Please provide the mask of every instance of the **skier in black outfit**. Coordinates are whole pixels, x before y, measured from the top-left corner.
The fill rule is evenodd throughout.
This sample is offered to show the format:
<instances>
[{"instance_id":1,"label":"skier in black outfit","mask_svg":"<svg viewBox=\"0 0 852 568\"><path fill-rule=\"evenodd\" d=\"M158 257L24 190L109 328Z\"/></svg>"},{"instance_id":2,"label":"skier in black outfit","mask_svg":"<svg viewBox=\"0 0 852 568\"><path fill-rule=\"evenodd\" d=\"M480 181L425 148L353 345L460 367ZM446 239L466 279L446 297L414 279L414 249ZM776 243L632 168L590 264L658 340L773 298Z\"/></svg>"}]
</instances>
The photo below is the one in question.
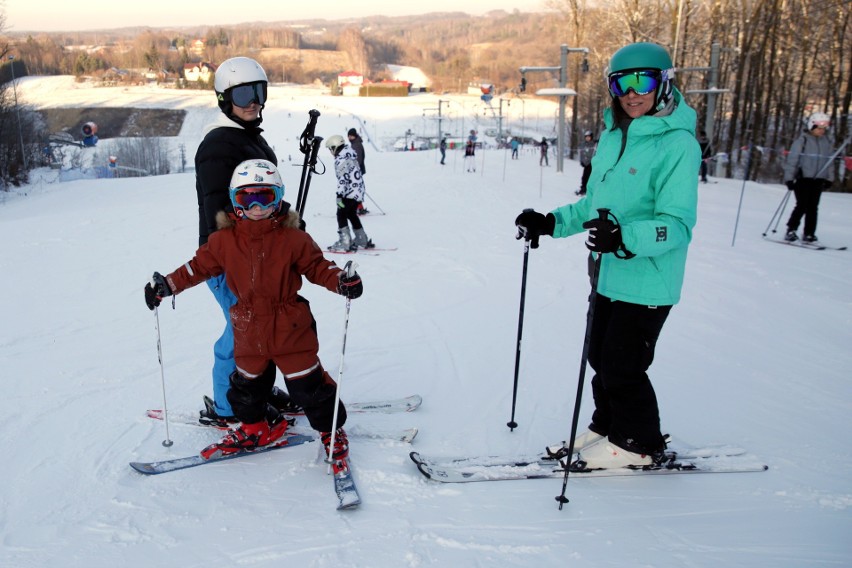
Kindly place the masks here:
<instances>
[{"instance_id":1,"label":"skier in black outfit","mask_svg":"<svg viewBox=\"0 0 852 568\"><path fill-rule=\"evenodd\" d=\"M698 140L701 151L700 177L702 183L708 183L707 175L708 171L708 162L711 156L711 149L710 142L705 131L701 130L697 139Z\"/></svg>"},{"instance_id":2,"label":"skier in black outfit","mask_svg":"<svg viewBox=\"0 0 852 568\"><path fill-rule=\"evenodd\" d=\"M361 171L362 179L366 172L365 161L365 153L362 139L354 128L350 128L347 134L350 146L356 152L358 164ZM370 212L364 207L363 202L358 203L357 215L364 215Z\"/></svg>"},{"instance_id":3,"label":"skier in black outfit","mask_svg":"<svg viewBox=\"0 0 852 568\"><path fill-rule=\"evenodd\" d=\"M195 154L196 181L199 221L199 246L205 244L211 234L217 230L216 216L220 211L233 212L229 191L229 184L234 168L245 160L259 158L277 165L277 156L261 134L262 113L267 97L267 77L264 70L255 60L245 57L237 57L224 61L216 71L214 86L221 114L206 128L204 137ZM237 301L222 275L207 280L207 284L223 311L226 323L224 332L214 345L213 384L213 400L205 398L205 410L201 412L201 423L222 426L233 420L233 411L227 397L231 378L236 371L234 356L234 339L229 310ZM271 402L280 409L292 409L288 394L276 388ZM275 367L271 364L264 374L274 382Z\"/></svg>"}]
</instances>

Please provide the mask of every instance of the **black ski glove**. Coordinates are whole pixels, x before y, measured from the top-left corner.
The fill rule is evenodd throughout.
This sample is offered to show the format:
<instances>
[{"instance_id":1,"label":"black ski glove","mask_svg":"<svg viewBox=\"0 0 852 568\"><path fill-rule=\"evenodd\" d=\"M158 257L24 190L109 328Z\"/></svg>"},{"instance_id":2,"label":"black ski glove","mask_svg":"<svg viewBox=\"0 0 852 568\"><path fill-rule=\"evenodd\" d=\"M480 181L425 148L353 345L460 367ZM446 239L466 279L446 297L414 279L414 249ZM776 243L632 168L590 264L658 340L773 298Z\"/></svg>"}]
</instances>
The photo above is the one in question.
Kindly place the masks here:
<instances>
[{"instance_id":1,"label":"black ski glove","mask_svg":"<svg viewBox=\"0 0 852 568\"><path fill-rule=\"evenodd\" d=\"M154 272L151 282L147 283L144 289L145 297L145 301L148 308L153 311L155 307L159 306L163 298L174 294L163 276L159 272Z\"/></svg>"},{"instance_id":2,"label":"black ski glove","mask_svg":"<svg viewBox=\"0 0 852 568\"><path fill-rule=\"evenodd\" d=\"M538 248L539 244L539 237L542 235L552 236L555 228L555 215L548 213L546 216L531 209L526 209L516 218L515 222L518 232L515 239L523 238L531 242L531 248Z\"/></svg>"},{"instance_id":3,"label":"black ski glove","mask_svg":"<svg viewBox=\"0 0 852 568\"><path fill-rule=\"evenodd\" d=\"M796 180L789 180L785 182L786 187L791 191L795 189L796 184Z\"/></svg>"},{"instance_id":4,"label":"black ski glove","mask_svg":"<svg viewBox=\"0 0 852 568\"><path fill-rule=\"evenodd\" d=\"M350 276L346 276L346 271L341 271L338 287L338 293L349 299L355 299L361 296L363 292L363 285L360 277L356 271Z\"/></svg>"},{"instance_id":5,"label":"black ski glove","mask_svg":"<svg viewBox=\"0 0 852 568\"><path fill-rule=\"evenodd\" d=\"M623 245L622 237L620 227L615 223L609 219L593 219L583 223L582 227L589 230L588 238L585 244L590 251L601 253L610 253L618 251Z\"/></svg>"}]
</instances>

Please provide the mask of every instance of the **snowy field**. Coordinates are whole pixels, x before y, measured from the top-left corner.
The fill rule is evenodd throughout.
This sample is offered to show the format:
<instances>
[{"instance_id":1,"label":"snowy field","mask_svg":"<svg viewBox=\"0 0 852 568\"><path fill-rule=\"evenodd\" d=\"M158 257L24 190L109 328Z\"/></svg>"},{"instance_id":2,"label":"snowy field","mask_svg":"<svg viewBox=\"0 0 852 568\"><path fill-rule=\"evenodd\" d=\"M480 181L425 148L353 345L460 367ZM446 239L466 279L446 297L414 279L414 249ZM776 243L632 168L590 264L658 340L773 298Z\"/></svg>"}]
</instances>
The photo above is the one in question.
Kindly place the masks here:
<instances>
[{"instance_id":1,"label":"snowy field","mask_svg":"<svg viewBox=\"0 0 852 568\"><path fill-rule=\"evenodd\" d=\"M0 360L4 391L0 438L7 454L0 475L0 565L5 568L150 566L349 567L391 568L511 566L800 568L850 566L852 523L852 351L852 251L814 251L773 244L760 238L786 190L780 185L746 184L735 244L732 240L743 182L726 179L700 186L699 219L690 251L684 293L662 333L651 375L659 396L664 430L694 445L729 444L743 447L770 467L766 473L568 480L566 507L557 510L561 479L444 485L424 479L407 457L412 449L428 455L533 453L569 434L583 340L588 282L583 238L548 239L530 253L515 432L509 431L523 248L512 222L524 206L546 211L576 199L581 167L566 159L564 173L540 167L534 152L512 162L504 151L479 152L476 173L465 173L459 151L439 166L436 152L380 152L367 144L367 208L387 214L364 217L365 228L377 245L399 250L357 258L365 295L352 303L342 391L343 401L365 401L421 394L424 405L411 414L351 416L347 428L362 432L419 427L414 444L352 437L352 462L364 504L356 511L338 512L331 482L313 444L154 477L143 477L127 463L190 455L219 437L216 431L172 423L168 449L164 424L145 417L145 409L163 407L154 318L144 305L142 287L155 269L165 274L192 256L197 240L196 200L192 173L146 178L51 183L52 171L39 172L33 184L0 200L0 303ZM273 87L264 125L281 161L289 201L296 199L302 156L296 147L310 108L321 109L317 134L327 138L363 121L375 140L421 125L423 108L437 107L438 96L369 100L323 97L307 89ZM225 323L212 295L202 285L159 309L169 410L194 414L211 388L212 345ZM69 89L53 78L21 81L19 95L35 106L140 106L188 109L189 115L180 137L193 154L203 125L217 113L210 93ZM304 289L319 325L322 362L335 377L340 363L345 300L309 284ZM324 247L335 240L333 173L314 177L305 213L309 232ZM852 245L852 195L824 194L817 235L828 244ZM587 425L592 406L588 388L580 423ZM527 101L525 121L532 121L535 103Z\"/></svg>"}]
</instances>

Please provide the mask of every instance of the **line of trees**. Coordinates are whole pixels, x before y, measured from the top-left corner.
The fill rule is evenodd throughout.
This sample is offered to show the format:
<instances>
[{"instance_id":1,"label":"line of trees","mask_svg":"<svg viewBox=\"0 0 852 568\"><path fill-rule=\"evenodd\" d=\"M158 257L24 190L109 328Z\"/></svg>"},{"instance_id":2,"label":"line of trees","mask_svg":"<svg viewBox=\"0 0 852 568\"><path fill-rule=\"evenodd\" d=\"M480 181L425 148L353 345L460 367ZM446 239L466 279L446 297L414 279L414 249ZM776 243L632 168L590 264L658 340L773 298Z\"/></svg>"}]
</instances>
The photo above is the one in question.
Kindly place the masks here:
<instances>
[{"instance_id":1,"label":"line of trees","mask_svg":"<svg viewBox=\"0 0 852 568\"><path fill-rule=\"evenodd\" d=\"M639 41L653 41L669 48L679 68L708 67L712 43L721 45L718 87L730 90L718 98L714 122L714 150L731 156L726 173L730 178L736 166L748 163L744 148L757 151L748 178L778 181L784 151L802 131L805 117L816 111L825 112L832 117L832 131L839 144L850 135L850 103L852 99L852 11L848 0L613 0L595 3L594 9L584 0L549 0L549 5L561 15L567 43L592 47L592 72L583 77L574 64L575 87L581 94L577 101L580 120L589 120L591 98L607 98L601 77L609 56L621 45ZM676 79L682 91L707 88L707 72L681 72ZM687 95L690 103L699 111L702 126L706 109L706 95Z\"/></svg>"}]
</instances>

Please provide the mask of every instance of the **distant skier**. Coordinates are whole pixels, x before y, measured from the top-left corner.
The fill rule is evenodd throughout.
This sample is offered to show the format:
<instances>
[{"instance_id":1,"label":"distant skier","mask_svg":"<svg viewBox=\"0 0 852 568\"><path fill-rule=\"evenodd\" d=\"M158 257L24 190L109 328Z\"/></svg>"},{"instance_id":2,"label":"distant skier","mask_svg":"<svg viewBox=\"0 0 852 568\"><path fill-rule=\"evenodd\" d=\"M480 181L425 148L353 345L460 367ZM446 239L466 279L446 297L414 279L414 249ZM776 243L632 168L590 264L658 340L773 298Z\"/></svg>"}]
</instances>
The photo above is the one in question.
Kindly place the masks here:
<instances>
[{"instance_id":1,"label":"distant skier","mask_svg":"<svg viewBox=\"0 0 852 568\"><path fill-rule=\"evenodd\" d=\"M359 249L367 249L375 246L368 237L364 229L357 213L358 204L362 202L365 196L365 187L356 152L344 142L342 136L332 135L326 140L325 145L334 157L334 164L337 181L337 215L339 239L327 249L338 252L350 252ZM354 240L348 226L350 222L355 234Z\"/></svg>"},{"instance_id":2,"label":"distant skier","mask_svg":"<svg viewBox=\"0 0 852 568\"><path fill-rule=\"evenodd\" d=\"M351 147L356 153L362 177L364 177L366 173L365 160L365 152L362 139L354 128L349 128L347 135ZM364 207L363 201L358 204L357 214L361 215L369 214L369 211Z\"/></svg>"},{"instance_id":3,"label":"distant skier","mask_svg":"<svg viewBox=\"0 0 852 568\"><path fill-rule=\"evenodd\" d=\"M784 169L784 180L789 190L794 191L796 204L787 223L787 232L784 239L791 242L799 239L796 232L804 216L803 242L814 242L818 240L815 234L820 197L822 192L832 186L834 178L834 172L830 162L833 151L833 141L826 135L830 122L830 116L820 112L815 112L807 119L807 129L792 143Z\"/></svg>"},{"instance_id":4,"label":"distant skier","mask_svg":"<svg viewBox=\"0 0 852 568\"><path fill-rule=\"evenodd\" d=\"M593 132L587 129L584 133L584 142L580 149L580 163L583 167L583 171L581 179L581 186L577 193L579 195L585 195L587 190L587 185L592 169L591 163L596 149L596 143L593 138Z\"/></svg>"},{"instance_id":5,"label":"distant skier","mask_svg":"<svg viewBox=\"0 0 852 568\"><path fill-rule=\"evenodd\" d=\"M542 137L540 144L539 142L540 150L540 166L544 165L545 166L549 166L548 157L548 152L549 146L546 138Z\"/></svg>"},{"instance_id":6,"label":"distant skier","mask_svg":"<svg viewBox=\"0 0 852 568\"><path fill-rule=\"evenodd\" d=\"M466 172L476 172L475 163L475 142L468 140L465 145L464 162L466 166Z\"/></svg>"}]
</instances>

